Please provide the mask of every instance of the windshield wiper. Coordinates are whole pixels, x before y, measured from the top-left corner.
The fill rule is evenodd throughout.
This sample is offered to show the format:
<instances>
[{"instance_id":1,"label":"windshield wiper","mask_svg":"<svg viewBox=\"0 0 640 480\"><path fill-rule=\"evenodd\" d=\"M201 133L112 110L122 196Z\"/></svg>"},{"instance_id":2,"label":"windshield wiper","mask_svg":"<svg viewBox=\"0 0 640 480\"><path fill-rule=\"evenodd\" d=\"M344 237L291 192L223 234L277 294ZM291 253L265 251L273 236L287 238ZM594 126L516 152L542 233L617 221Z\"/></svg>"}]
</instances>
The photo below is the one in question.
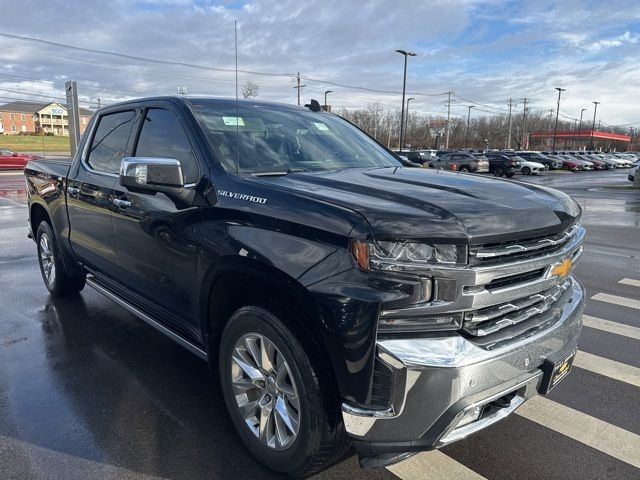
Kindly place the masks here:
<instances>
[{"instance_id":1,"label":"windshield wiper","mask_svg":"<svg viewBox=\"0 0 640 480\"><path fill-rule=\"evenodd\" d=\"M254 172L250 174L260 177L265 176L284 176L293 173L307 172L309 170L302 168L289 168L284 171L274 171L258 172Z\"/></svg>"}]
</instances>

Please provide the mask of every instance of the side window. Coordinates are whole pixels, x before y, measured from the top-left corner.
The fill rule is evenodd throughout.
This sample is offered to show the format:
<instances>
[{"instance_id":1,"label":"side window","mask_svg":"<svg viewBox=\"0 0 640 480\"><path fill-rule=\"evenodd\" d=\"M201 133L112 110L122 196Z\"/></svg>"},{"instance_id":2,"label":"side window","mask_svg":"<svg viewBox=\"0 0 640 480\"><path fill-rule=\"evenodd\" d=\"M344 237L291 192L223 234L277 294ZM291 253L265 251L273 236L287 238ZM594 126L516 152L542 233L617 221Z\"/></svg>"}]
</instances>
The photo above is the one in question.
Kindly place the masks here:
<instances>
[{"instance_id":1,"label":"side window","mask_svg":"<svg viewBox=\"0 0 640 480\"><path fill-rule=\"evenodd\" d=\"M172 112L162 109L149 109L145 118L135 152L135 156L142 157L152 157L173 158L180 161L186 183L195 183L199 178L198 165L190 143L186 134L178 119Z\"/></svg>"},{"instance_id":2,"label":"side window","mask_svg":"<svg viewBox=\"0 0 640 480\"><path fill-rule=\"evenodd\" d=\"M90 148L87 162L92 169L98 171L116 174L119 172L122 158L125 156L129 136L135 115L135 111L125 111L102 116L99 120Z\"/></svg>"}]
</instances>

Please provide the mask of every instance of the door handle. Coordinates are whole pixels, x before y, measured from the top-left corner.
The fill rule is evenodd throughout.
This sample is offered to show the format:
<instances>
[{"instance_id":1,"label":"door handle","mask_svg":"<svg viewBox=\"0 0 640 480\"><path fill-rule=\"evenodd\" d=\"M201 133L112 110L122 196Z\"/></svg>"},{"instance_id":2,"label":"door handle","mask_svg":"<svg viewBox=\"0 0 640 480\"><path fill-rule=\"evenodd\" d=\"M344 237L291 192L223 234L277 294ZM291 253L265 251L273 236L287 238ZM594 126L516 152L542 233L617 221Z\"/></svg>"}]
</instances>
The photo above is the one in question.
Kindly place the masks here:
<instances>
[{"instance_id":1,"label":"door handle","mask_svg":"<svg viewBox=\"0 0 640 480\"><path fill-rule=\"evenodd\" d=\"M69 187L68 186L67 191L69 195L78 196L80 193L80 188L78 187Z\"/></svg>"},{"instance_id":2,"label":"door handle","mask_svg":"<svg viewBox=\"0 0 640 480\"><path fill-rule=\"evenodd\" d=\"M129 207L131 207L132 203L130 201L116 198L114 199L113 200L113 204L118 207L123 209Z\"/></svg>"}]
</instances>

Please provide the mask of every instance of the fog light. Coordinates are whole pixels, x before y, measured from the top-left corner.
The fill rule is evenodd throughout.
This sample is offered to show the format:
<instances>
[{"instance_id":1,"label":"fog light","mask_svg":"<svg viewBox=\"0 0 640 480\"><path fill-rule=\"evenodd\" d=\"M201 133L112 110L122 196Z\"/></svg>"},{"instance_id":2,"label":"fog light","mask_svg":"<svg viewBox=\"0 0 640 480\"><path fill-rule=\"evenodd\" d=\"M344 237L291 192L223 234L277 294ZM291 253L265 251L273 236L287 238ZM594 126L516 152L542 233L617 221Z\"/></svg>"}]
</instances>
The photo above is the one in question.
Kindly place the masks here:
<instances>
[{"instance_id":1,"label":"fog light","mask_svg":"<svg viewBox=\"0 0 640 480\"><path fill-rule=\"evenodd\" d=\"M459 428L469 424L479 419L481 415L484 406L477 406L465 412L461 418L455 428Z\"/></svg>"}]
</instances>

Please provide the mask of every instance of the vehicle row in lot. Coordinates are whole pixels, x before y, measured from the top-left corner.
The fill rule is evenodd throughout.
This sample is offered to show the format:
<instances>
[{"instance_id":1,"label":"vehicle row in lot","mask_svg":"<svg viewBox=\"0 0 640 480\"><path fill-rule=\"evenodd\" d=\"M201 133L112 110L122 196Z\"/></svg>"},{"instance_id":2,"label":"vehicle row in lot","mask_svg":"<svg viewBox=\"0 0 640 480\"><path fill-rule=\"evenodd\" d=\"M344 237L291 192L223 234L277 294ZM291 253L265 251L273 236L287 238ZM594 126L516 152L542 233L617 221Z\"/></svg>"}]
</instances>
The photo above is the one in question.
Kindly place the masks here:
<instances>
[{"instance_id":1,"label":"vehicle row in lot","mask_svg":"<svg viewBox=\"0 0 640 480\"><path fill-rule=\"evenodd\" d=\"M475 173L491 173L497 176L505 176L510 177L517 173L528 175L538 174L545 170L562 169L575 172L580 171L611 170L618 168L630 168L633 162L640 159L640 154L633 152L615 153L605 153L594 151L552 151L481 150L477 151L471 150L458 151L452 150L417 150L400 152L402 156L410 161L427 167ZM487 169L484 163L485 159L489 164Z\"/></svg>"}]
</instances>

